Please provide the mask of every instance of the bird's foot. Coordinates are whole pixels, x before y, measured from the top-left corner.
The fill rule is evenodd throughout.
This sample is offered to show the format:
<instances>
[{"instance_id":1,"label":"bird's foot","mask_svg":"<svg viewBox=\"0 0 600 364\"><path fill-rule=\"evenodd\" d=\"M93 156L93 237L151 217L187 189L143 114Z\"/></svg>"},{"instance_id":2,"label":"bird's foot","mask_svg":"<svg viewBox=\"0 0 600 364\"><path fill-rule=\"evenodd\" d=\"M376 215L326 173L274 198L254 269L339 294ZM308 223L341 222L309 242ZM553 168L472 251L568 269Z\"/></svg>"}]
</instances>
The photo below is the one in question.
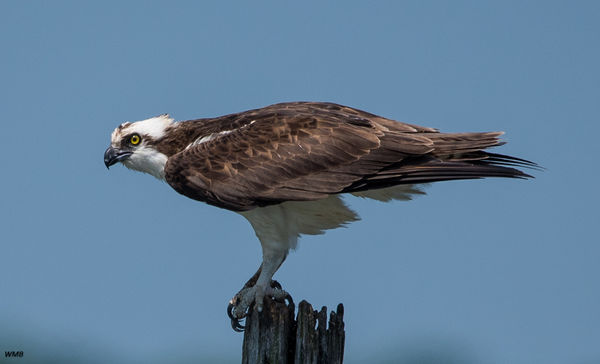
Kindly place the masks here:
<instances>
[{"instance_id":1,"label":"bird's foot","mask_svg":"<svg viewBox=\"0 0 600 364\"><path fill-rule=\"evenodd\" d=\"M245 328L240 322L242 320L248 315L253 302L257 312L262 312L263 306L263 301L266 296L270 297L275 300L280 302L287 300L289 304L293 303L292 297L287 292L283 290L280 284L276 281L272 280L269 286L262 286L256 284L252 286L246 286L235 295L230 301L227 309L227 313L231 321L232 328L237 332L243 332Z\"/></svg>"}]
</instances>

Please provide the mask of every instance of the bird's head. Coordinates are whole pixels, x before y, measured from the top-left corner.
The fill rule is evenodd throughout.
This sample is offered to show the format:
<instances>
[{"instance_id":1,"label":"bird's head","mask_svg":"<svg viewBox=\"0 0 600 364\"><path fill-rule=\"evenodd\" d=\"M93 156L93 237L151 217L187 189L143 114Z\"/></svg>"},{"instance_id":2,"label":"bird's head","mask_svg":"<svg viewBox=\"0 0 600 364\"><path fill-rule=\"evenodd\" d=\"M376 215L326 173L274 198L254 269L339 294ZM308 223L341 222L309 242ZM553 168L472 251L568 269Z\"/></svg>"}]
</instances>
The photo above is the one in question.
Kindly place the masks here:
<instances>
[{"instance_id":1,"label":"bird's head","mask_svg":"<svg viewBox=\"0 0 600 364\"><path fill-rule=\"evenodd\" d=\"M166 135L167 131L173 124L173 119L166 114L144 120L135 122L126 122L118 126L113 132L111 136L111 144L104 153L104 162L107 168L119 162L123 163L128 168L150 174L160 179L164 179L164 167L168 157L157 149L157 143Z\"/></svg>"}]
</instances>

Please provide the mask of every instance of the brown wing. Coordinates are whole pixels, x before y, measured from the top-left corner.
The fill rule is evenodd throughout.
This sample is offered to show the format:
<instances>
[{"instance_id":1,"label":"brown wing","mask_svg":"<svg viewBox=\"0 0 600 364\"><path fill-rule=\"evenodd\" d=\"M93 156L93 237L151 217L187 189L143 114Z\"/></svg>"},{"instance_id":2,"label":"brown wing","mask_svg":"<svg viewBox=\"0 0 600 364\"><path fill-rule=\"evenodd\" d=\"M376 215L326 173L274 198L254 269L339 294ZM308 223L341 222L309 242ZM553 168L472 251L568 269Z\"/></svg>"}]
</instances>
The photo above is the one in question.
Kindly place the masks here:
<instances>
[{"instance_id":1,"label":"brown wing","mask_svg":"<svg viewBox=\"0 0 600 364\"><path fill-rule=\"evenodd\" d=\"M411 183L466 178L477 178L496 175L511 176L520 171L499 166L491 173L489 163L479 161L490 158L480 149L499 144L496 133L442 134L433 129L397 122L358 110L334 104L322 103L287 103L222 117L223 121L238 128L215 133L213 139L194 145L168 159L165 169L166 180L177 191L191 198L232 210L240 211L291 200L311 200L323 198L331 194L385 187L401 183ZM220 123L219 117L212 122Z\"/></svg>"}]
</instances>

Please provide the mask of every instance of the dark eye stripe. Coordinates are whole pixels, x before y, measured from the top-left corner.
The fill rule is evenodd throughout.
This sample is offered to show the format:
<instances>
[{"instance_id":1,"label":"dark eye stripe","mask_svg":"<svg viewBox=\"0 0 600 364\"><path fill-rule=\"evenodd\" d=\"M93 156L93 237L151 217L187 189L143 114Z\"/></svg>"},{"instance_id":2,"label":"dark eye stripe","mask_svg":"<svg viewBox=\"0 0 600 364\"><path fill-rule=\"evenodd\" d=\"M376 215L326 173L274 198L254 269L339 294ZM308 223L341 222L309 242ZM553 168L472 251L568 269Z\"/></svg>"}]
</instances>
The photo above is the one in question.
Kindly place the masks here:
<instances>
[{"instance_id":1,"label":"dark eye stripe","mask_svg":"<svg viewBox=\"0 0 600 364\"><path fill-rule=\"evenodd\" d=\"M132 146L136 146L141 144L142 138L138 133L133 133L125 136L121 139L121 143L122 147ZM137 143L133 142L135 138L136 136L137 138Z\"/></svg>"}]
</instances>

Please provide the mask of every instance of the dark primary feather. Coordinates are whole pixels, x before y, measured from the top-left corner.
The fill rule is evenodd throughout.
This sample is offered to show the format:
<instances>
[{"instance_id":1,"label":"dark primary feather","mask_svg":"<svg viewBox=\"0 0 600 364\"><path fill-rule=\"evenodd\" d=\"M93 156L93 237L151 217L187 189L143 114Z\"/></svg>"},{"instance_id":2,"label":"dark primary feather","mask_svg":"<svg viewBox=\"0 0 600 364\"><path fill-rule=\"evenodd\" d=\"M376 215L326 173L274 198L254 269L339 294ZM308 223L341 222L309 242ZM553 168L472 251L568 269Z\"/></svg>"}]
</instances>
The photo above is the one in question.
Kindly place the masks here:
<instances>
[{"instance_id":1,"label":"dark primary feather","mask_svg":"<svg viewBox=\"0 0 600 364\"><path fill-rule=\"evenodd\" d=\"M440 133L435 129L398 122L352 108L330 103L297 102L272 105L264 108L215 118L178 123L187 145L194 139L223 131L230 131L211 140L184 149L180 146L177 153L171 153L165 169L166 180L177 191L191 198L232 210L241 211L291 200L299 201L320 199L332 194L360 191L402 184L422 183L449 180L491 177L525 178L532 177L513 167L536 167L535 163L509 156L490 153L483 149L503 144L498 138L502 132L474 133Z\"/></svg>"}]
</instances>

